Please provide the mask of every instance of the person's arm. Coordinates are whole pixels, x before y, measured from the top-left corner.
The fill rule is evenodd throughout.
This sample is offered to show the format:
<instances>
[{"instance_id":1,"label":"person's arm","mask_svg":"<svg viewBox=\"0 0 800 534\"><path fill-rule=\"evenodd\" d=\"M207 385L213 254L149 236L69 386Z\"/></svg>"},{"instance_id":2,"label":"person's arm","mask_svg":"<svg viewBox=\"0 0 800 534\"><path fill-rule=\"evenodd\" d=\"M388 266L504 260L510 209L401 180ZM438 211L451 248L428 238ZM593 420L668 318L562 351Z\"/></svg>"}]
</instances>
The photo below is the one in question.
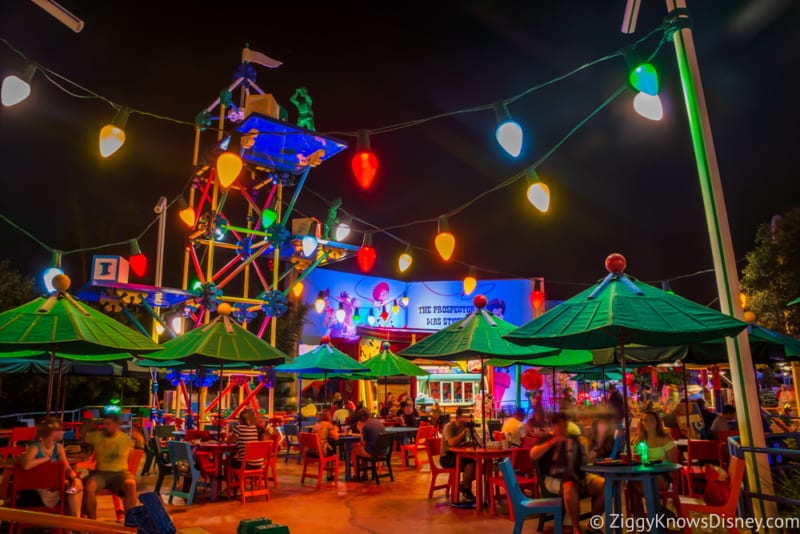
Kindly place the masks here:
<instances>
[{"instance_id":1,"label":"person's arm","mask_svg":"<svg viewBox=\"0 0 800 534\"><path fill-rule=\"evenodd\" d=\"M48 462L51 459L47 457L35 458L38 451L38 446L35 444L29 444L27 447L20 461L21 466L23 470L29 470Z\"/></svg>"},{"instance_id":2,"label":"person's arm","mask_svg":"<svg viewBox=\"0 0 800 534\"><path fill-rule=\"evenodd\" d=\"M71 483L77 478L77 474L71 467L67 459L65 450L63 446L58 446L57 444L58 448L58 461L65 465L65 472L67 480Z\"/></svg>"},{"instance_id":3,"label":"person's arm","mask_svg":"<svg viewBox=\"0 0 800 534\"><path fill-rule=\"evenodd\" d=\"M678 463L679 459L678 449L674 441L670 440L669 442L664 445L665 455L666 460L672 463Z\"/></svg>"},{"instance_id":4,"label":"person's arm","mask_svg":"<svg viewBox=\"0 0 800 534\"><path fill-rule=\"evenodd\" d=\"M540 458L545 454L553 447L558 444L564 441L565 437L552 436L552 437L541 443L535 446L530 449L530 455L531 459L536 460Z\"/></svg>"},{"instance_id":5,"label":"person's arm","mask_svg":"<svg viewBox=\"0 0 800 534\"><path fill-rule=\"evenodd\" d=\"M454 447L461 443L464 439L466 435L467 429L465 426L464 428L450 437L444 436L448 443L449 447Z\"/></svg>"},{"instance_id":6,"label":"person's arm","mask_svg":"<svg viewBox=\"0 0 800 534\"><path fill-rule=\"evenodd\" d=\"M339 439L339 429L338 431L337 425L331 424L328 433L329 439L335 440Z\"/></svg>"}]
</instances>

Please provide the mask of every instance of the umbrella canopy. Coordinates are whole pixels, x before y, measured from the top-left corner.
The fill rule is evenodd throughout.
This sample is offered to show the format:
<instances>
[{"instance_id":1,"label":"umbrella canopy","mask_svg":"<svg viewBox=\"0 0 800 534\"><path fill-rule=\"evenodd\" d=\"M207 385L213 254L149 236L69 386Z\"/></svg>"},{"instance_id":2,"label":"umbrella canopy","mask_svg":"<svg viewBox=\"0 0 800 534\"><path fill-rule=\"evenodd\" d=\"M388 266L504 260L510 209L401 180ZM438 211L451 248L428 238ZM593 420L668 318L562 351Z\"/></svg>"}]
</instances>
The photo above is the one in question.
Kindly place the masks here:
<instances>
[{"instance_id":1,"label":"umbrella canopy","mask_svg":"<svg viewBox=\"0 0 800 534\"><path fill-rule=\"evenodd\" d=\"M149 354L148 359L152 362L165 361L181 361L188 367L193 367L221 365L242 367L247 366L264 366L283 362L287 358L285 354L238 324L229 316L231 309L226 302L219 306L220 315L208 324L195 329L164 343L162 350Z\"/></svg>"},{"instance_id":2,"label":"umbrella canopy","mask_svg":"<svg viewBox=\"0 0 800 534\"><path fill-rule=\"evenodd\" d=\"M384 343L382 350L379 354L361 363L370 370L367 374L373 378L377 378L391 376L423 376L428 375L428 372L407 360L398 356L389 350L388 343Z\"/></svg>"},{"instance_id":3,"label":"umbrella canopy","mask_svg":"<svg viewBox=\"0 0 800 534\"><path fill-rule=\"evenodd\" d=\"M66 292L69 287L69 279L63 274L59 290L50 296L37 298L23 305L0 314L0 356L22 357L45 352L69 359L88 361L104 361L114 359L128 359L132 353L158 351L158 345L148 338L100 312L79 302Z\"/></svg>"},{"instance_id":4,"label":"umbrella canopy","mask_svg":"<svg viewBox=\"0 0 800 534\"><path fill-rule=\"evenodd\" d=\"M275 366L275 371L301 374L326 375L345 375L355 373L364 373L370 370L352 358L334 347L323 339L323 343L318 347L298 357L291 363Z\"/></svg>"},{"instance_id":5,"label":"umbrella canopy","mask_svg":"<svg viewBox=\"0 0 800 534\"><path fill-rule=\"evenodd\" d=\"M506 367L512 365L524 365L538 367L543 367L561 369L582 369L588 366L592 366L593 355L592 351L584 350L564 349L553 355L534 359L513 361L496 358L486 361L487 365L491 365L497 367Z\"/></svg>"},{"instance_id":6,"label":"umbrella canopy","mask_svg":"<svg viewBox=\"0 0 800 534\"><path fill-rule=\"evenodd\" d=\"M444 328L401 351L399 355L407 359L422 358L433 360L458 361L491 357L512 360L518 360L555 354L557 350L536 346L522 346L508 341L502 337L517 327L493 315L485 309L486 297L478 294L473 301L477 308L464 319Z\"/></svg>"},{"instance_id":7,"label":"umbrella canopy","mask_svg":"<svg viewBox=\"0 0 800 534\"><path fill-rule=\"evenodd\" d=\"M788 303L787 306L795 305L800 303L800 297L798 297Z\"/></svg>"}]
</instances>

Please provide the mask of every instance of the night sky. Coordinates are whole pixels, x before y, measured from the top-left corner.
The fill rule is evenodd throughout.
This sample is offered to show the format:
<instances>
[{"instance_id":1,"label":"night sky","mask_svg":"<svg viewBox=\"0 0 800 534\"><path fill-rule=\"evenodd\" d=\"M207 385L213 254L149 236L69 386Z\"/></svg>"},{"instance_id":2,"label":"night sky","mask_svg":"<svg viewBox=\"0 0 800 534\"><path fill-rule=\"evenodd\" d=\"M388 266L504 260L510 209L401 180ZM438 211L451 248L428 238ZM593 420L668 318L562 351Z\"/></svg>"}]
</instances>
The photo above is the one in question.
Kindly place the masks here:
<instances>
[{"instance_id":1,"label":"night sky","mask_svg":"<svg viewBox=\"0 0 800 534\"><path fill-rule=\"evenodd\" d=\"M665 2L644 2L635 36L620 34L624 1L335 3L258 2L205 4L198 2L111 2L59 0L87 23L77 35L30 2L19 0L0 6L0 34L34 60L122 105L190 121L230 83L244 43L285 63L278 70L258 69L258 83L297 117L288 97L301 85L310 89L318 131L347 131L377 127L484 104L513 95L616 50L657 26L666 13ZM653 62L661 77L665 117L657 124L632 112L632 93L623 95L580 130L537 170L553 194L549 214L540 214L525 200L525 180L480 200L449 221L457 240L456 259L478 267L478 277L545 276L549 298L564 299L604 275L603 258L616 250L628 256L628 273L645 281L656 281L711 268L712 260L673 46L667 43ZM136 115L128 121L126 145L106 161L97 154L97 134L115 112L104 102L71 98L36 74L31 97L17 107L0 109L3 190L0 211L52 246L64 250L127 239L139 233L153 217L153 207L161 194L171 199L180 192L191 174L193 129ZM690 2L700 63L720 165L737 258L752 247L757 226L800 202L794 166L798 154L796 86L792 83L800 65L800 5L789 0ZM365 192L357 186L350 170L351 148L310 173L308 188L328 198L342 196L344 209L381 227L441 215L529 166L625 81L628 69L618 57L519 100L509 108L527 135L521 157L513 161L494 142L495 115L490 111L458 116L371 138L381 166L373 188ZM9 257L16 268L34 274L49 263L49 254L15 231L2 224L3 257ZM436 256L418 250L408 280L460 279L468 272L465 264L444 265ZM169 220L165 284L180 284L183 228L174 209ZM673 281L672 290L707 305L717 294L712 274ZM378 263L373 274L396 277L396 259L405 246L377 234ZM415 246L433 249L435 223L395 231ZM87 281L90 254L67 257L64 268L79 282ZM298 211L324 219L327 206L310 193L301 194ZM19 57L0 45L0 76L24 69ZM140 243L154 260L156 231L150 231ZM647 53L656 46L658 36L641 46ZM356 272L355 260L336 266ZM127 246L105 252L128 255Z\"/></svg>"}]
</instances>

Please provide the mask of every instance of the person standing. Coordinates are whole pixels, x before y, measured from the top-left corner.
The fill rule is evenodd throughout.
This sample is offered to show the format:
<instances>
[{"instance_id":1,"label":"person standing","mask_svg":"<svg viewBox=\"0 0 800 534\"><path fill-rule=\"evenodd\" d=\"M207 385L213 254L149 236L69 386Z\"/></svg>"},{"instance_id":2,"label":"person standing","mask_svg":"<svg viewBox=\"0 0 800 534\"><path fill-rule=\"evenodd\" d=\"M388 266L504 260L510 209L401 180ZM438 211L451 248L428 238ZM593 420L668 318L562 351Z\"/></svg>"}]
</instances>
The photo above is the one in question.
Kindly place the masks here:
<instances>
[{"instance_id":1,"label":"person standing","mask_svg":"<svg viewBox=\"0 0 800 534\"><path fill-rule=\"evenodd\" d=\"M442 432L442 438L440 462L441 466L445 468L454 468L456 463L456 455L450 449L465 444L468 440L468 430L467 423L470 419L469 415L470 411L467 407L458 407L455 419L449 422L444 428ZM475 478L475 463L473 459L462 458L460 463L461 471L461 482L459 486L460 492L468 501L474 501L475 497L471 489L472 483Z\"/></svg>"},{"instance_id":2,"label":"person standing","mask_svg":"<svg viewBox=\"0 0 800 534\"><path fill-rule=\"evenodd\" d=\"M136 504L136 482L133 474L128 471L128 457L134 443L128 435L120 431L120 425L118 415L113 413L106 413L103 418L101 431L80 432L85 442L94 447L96 463L96 469L89 474L84 481L84 506L87 517L91 519L97 519L97 492L107 488L114 493L124 493L124 508L126 512Z\"/></svg>"},{"instance_id":3,"label":"person standing","mask_svg":"<svg viewBox=\"0 0 800 534\"><path fill-rule=\"evenodd\" d=\"M726 431L730 430L730 423L736 419L736 408L732 405L725 405L722 410L722 413L716 417L709 428L710 439L718 439L718 431Z\"/></svg>"},{"instance_id":4,"label":"person standing","mask_svg":"<svg viewBox=\"0 0 800 534\"><path fill-rule=\"evenodd\" d=\"M523 421L525 417L525 410L519 407L517 407L513 416L506 419L501 428L501 432L505 438L513 444L520 445L523 437L521 430L523 426ZM526 430L524 434L528 434Z\"/></svg>"}]
</instances>

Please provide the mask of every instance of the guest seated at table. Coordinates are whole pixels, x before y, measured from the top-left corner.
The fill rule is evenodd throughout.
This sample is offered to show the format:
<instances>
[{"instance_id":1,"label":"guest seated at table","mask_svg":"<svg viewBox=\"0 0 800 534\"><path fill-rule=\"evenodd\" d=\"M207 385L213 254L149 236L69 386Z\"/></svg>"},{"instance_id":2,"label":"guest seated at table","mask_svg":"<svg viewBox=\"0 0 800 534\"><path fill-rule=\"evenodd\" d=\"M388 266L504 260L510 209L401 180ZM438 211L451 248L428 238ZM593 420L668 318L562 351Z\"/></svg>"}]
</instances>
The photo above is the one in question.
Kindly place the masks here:
<instances>
[{"instance_id":1,"label":"guest seated at table","mask_svg":"<svg viewBox=\"0 0 800 534\"><path fill-rule=\"evenodd\" d=\"M458 407L455 419L450 421L444 428L442 432L442 437L440 463L442 467L449 468L454 468L456 464L456 454L449 449L464 445L469 441L467 422L471 420L470 410L465 407ZM460 465L462 473L461 476L460 493L469 501L474 501L475 497L471 489L473 480L475 479L475 463L473 459L462 458Z\"/></svg>"},{"instance_id":2,"label":"guest seated at table","mask_svg":"<svg viewBox=\"0 0 800 534\"><path fill-rule=\"evenodd\" d=\"M438 402L434 402L431 408L428 413L431 424L435 425L438 423L439 419L443 414L443 413Z\"/></svg>"},{"instance_id":3,"label":"guest seated at table","mask_svg":"<svg viewBox=\"0 0 800 534\"><path fill-rule=\"evenodd\" d=\"M384 403L379 412L379 416L385 418L389 416L393 407L394 401L394 395L389 391L386 395Z\"/></svg>"},{"instance_id":4,"label":"guest seated at table","mask_svg":"<svg viewBox=\"0 0 800 534\"><path fill-rule=\"evenodd\" d=\"M718 431L726 431L730 430L730 422L735 421L736 417L736 408L732 405L728 404L723 407L721 414L716 417L710 427L709 432L711 439L718 439Z\"/></svg>"},{"instance_id":5,"label":"guest seated at table","mask_svg":"<svg viewBox=\"0 0 800 534\"><path fill-rule=\"evenodd\" d=\"M592 497L592 514L597 515L604 514L604 478L585 472L580 468L587 463L587 455L579 440L568 432L568 416L563 413L558 413L553 416L551 433L543 438L539 444L531 448L530 455L532 459L539 462L539 471L545 476L544 485L547 490L554 494L562 495L567 513L571 520L573 534L580 534L580 495L583 491Z\"/></svg>"},{"instance_id":6,"label":"guest seated at table","mask_svg":"<svg viewBox=\"0 0 800 534\"><path fill-rule=\"evenodd\" d=\"M331 422L330 414L326 412L322 412L319 416L318 421L313 428L312 432L318 434L323 455L327 457L332 455L336 449L336 442L339 438L339 431L337 426ZM332 470L334 466L330 465L328 471L328 481L333 480L334 476ZM305 452L311 456L316 456L317 452L308 450L310 451Z\"/></svg>"},{"instance_id":7,"label":"guest seated at table","mask_svg":"<svg viewBox=\"0 0 800 534\"><path fill-rule=\"evenodd\" d=\"M358 456L369 457L377 452L376 445L380 434L385 433L386 429L382 422L372 416L367 409L363 408L356 412L357 427L358 431L361 435L361 443L353 447L353 454Z\"/></svg>"},{"instance_id":8,"label":"guest seated at table","mask_svg":"<svg viewBox=\"0 0 800 534\"><path fill-rule=\"evenodd\" d=\"M400 422L402 426L407 427L412 427L416 428L419 424L418 416L412 402L409 400L407 400L402 407L399 416Z\"/></svg>"},{"instance_id":9,"label":"guest seated at table","mask_svg":"<svg viewBox=\"0 0 800 534\"><path fill-rule=\"evenodd\" d=\"M49 417L37 424L36 435L37 439L28 445L20 461L22 469L29 470L49 462L59 462L64 463L67 480L67 501L69 514L76 517L80 517L82 491L83 487L80 479L75 471L69 465L64 447L59 443L63 438L64 431L60 420L53 417ZM52 508L58 504L63 496L57 491L51 489L44 488L36 490L43 504L48 508Z\"/></svg>"},{"instance_id":10,"label":"guest seated at table","mask_svg":"<svg viewBox=\"0 0 800 534\"><path fill-rule=\"evenodd\" d=\"M241 468L241 460L244 455L246 444L250 442L261 441L264 433L263 429L258 426L255 415L251 410L243 410L239 415L239 419L238 424L234 426L229 440L237 445L235 455L231 461L231 466L237 469ZM263 466L263 460L259 462L248 462L248 468L257 468Z\"/></svg>"},{"instance_id":11,"label":"guest seated at table","mask_svg":"<svg viewBox=\"0 0 800 534\"><path fill-rule=\"evenodd\" d=\"M612 412L613 422L616 424L622 424L624 415L624 402L622 394L613 386L608 395L607 403Z\"/></svg>"},{"instance_id":12,"label":"guest seated at table","mask_svg":"<svg viewBox=\"0 0 800 534\"><path fill-rule=\"evenodd\" d=\"M648 461L665 461L677 463L679 459L678 449L675 442L664 426L658 412L648 411L642 414L639 434L631 446L635 452L638 443L644 442L648 445ZM643 489L641 483L633 482L628 485L632 494L632 505L634 516L644 516L643 499ZM672 480L671 474L665 474L657 479L660 491L667 490Z\"/></svg>"},{"instance_id":13,"label":"guest seated at table","mask_svg":"<svg viewBox=\"0 0 800 534\"><path fill-rule=\"evenodd\" d=\"M124 493L124 506L125 512L136 505L136 482L133 474L128 471L128 455L134 444L128 435L120 431L120 425L118 415L114 413L106 413L103 418L101 431L81 431L81 436L86 443L94 447L96 464L96 470L91 472L84 481L84 506L87 517L91 519L97 519L97 492L107 488L113 493Z\"/></svg>"},{"instance_id":14,"label":"guest seated at table","mask_svg":"<svg viewBox=\"0 0 800 534\"><path fill-rule=\"evenodd\" d=\"M507 418L504 422L501 428L501 431L504 437L513 444L517 445L521 444L522 438L521 431L524 427L523 421L525 417L525 410L520 407L517 407L512 417Z\"/></svg>"},{"instance_id":15,"label":"guest seated at table","mask_svg":"<svg viewBox=\"0 0 800 534\"><path fill-rule=\"evenodd\" d=\"M696 400L697 405L705 427L706 431L705 439L713 439L711 432L711 426L718 416L714 411L709 410L706 406L705 399L701 397Z\"/></svg>"},{"instance_id":16,"label":"guest seated at table","mask_svg":"<svg viewBox=\"0 0 800 534\"><path fill-rule=\"evenodd\" d=\"M331 419L333 423L338 424L346 424L351 414L349 410L344 406L343 401L338 401L334 406L334 410Z\"/></svg>"},{"instance_id":17,"label":"guest seated at table","mask_svg":"<svg viewBox=\"0 0 800 534\"><path fill-rule=\"evenodd\" d=\"M599 459L610 458L614 447L615 437L615 431L613 426L609 420L604 418L596 418L592 421L590 439L591 443L589 451L589 462L592 463Z\"/></svg>"}]
</instances>

